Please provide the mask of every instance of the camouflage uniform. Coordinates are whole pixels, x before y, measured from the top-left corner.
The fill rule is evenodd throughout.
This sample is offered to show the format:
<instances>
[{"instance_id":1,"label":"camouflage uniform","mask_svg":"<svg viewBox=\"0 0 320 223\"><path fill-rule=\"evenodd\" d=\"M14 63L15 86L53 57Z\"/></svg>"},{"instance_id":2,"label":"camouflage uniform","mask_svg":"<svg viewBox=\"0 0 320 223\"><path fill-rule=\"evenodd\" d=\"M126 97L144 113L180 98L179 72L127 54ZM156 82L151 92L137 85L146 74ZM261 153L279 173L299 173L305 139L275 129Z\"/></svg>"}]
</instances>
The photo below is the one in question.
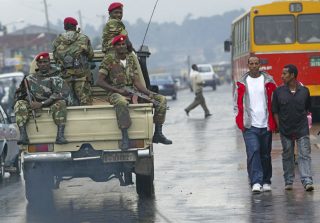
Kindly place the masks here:
<instances>
[{"instance_id":1,"label":"camouflage uniform","mask_svg":"<svg viewBox=\"0 0 320 223\"><path fill-rule=\"evenodd\" d=\"M28 81L29 89L33 99L38 102L51 102L50 108L51 110L53 119L56 125L64 125L66 122L67 113L66 106L64 91L64 82L57 74L57 70L50 70L47 74L43 74L39 72L30 75L26 77L27 81ZM16 121L18 126L21 127L25 125L28 122L31 115L31 109L29 103L27 99L27 95L23 80L16 94L16 101L14 109L16 116Z\"/></svg>"},{"instance_id":2,"label":"camouflage uniform","mask_svg":"<svg viewBox=\"0 0 320 223\"><path fill-rule=\"evenodd\" d=\"M55 60L61 67L63 73L62 77L67 83L70 89L72 90L74 98L77 100L79 105L88 105L92 104L92 100L91 95L92 95L90 83L92 79L92 77L88 61L92 59L94 55L93 49L90 42L89 38L87 36L76 31L67 31L56 38L53 43L53 56Z\"/></svg>"},{"instance_id":3,"label":"camouflage uniform","mask_svg":"<svg viewBox=\"0 0 320 223\"><path fill-rule=\"evenodd\" d=\"M120 61L120 60L115 58L114 54L108 53L104 58L100 66L99 72L106 75L106 81L111 85L119 89L125 86L134 87L133 82L135 77L139 78L138 69L138 65L135 61L133 54L127 54L126 63L125 67ZM125 96L123 96L118 93L108 92L108 99L111 104L115 106L119 128L129 128L131 124L131 119L129 114L128 105L129 103ZM154 121L155 124L163 124L165 120L167 103L165 97L161 95L153 93L152 97L161 104L155 108Z\"/></svg>"},{"instance_id":4,"label":"camouflage uniform","mask_svg":"<svg viewBox=\"0 0 320 223\"><path fill-rule=\"evenodd\" d=\"M102 51L106 53L106 54L112 52L113 52L113 47L111 43L113 38L121 34L126 35L128 35L127 31L125 30L125 26L121 20L112 18L109 18L109 19L105 26L103 30L102 43Z\"/></svg>"}]
</instances>

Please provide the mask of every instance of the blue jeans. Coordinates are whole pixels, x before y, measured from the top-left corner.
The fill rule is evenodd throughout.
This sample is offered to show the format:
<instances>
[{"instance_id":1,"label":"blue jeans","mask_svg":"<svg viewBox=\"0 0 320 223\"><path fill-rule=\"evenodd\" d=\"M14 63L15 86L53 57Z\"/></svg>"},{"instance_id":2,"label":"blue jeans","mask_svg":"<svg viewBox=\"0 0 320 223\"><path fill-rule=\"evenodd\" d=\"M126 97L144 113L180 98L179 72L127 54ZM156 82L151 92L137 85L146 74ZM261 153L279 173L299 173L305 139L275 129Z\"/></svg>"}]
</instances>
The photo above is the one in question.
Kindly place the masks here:
<instances>
[{"instance_id":1,"label":"blue jeans","mask_svg":"<svg viewBox=\"0 0 320 223\"><path fill-rule=\"evenodd\" d=\"M311 148L309 135L304 136L299 138L295 140L296 139L289 138L281 134L280 134L283 151L282 156L284 176L285 184L293 184L294 178L295 177L294 170L295 166L294 161L294 147L295 141L297 142L298 154L298 167L302 184L305 186L308 184L313 184L311 172Z\"/></svg>"},{"instance_id":2,"label":"blue jeans","mask_svg":"<svg viewBox=\"0 0 320 223\"><path fill-rule=\"evenodd\" d=\"M258 128L251 126L250 128L246 128L243 134L244 139L246 147L247 159L247 169L250 180L251 186L256 183L262 184L271 184L272 171L271 156L272 135L270 131L267 130L267 128Z\"/></svg>"}]
</instances>

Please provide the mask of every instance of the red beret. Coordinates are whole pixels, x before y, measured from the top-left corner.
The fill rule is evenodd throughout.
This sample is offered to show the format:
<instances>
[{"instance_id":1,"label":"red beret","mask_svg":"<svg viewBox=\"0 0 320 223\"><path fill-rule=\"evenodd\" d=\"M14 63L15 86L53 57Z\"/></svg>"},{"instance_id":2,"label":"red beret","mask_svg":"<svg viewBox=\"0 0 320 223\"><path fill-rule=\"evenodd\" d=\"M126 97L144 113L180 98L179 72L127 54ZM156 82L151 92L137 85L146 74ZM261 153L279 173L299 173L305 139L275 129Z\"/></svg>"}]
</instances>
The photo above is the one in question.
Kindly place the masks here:
<instances>
[{"instance_id":1,"label":"red beret","mask_svg":"<svg viewBox=\"0 0 320 223\"><path fill-rule=\"evenodd\" d=\"M47 52L42 52L38 54L35 59L37 60L35 61L38 61L44 59L49 59L49 53Z\"/></svg>"},{"instance_id":2,"label":"red beret","mask_svg":"<svg viewBox=\"0 0 320 223\"><path fill-rule=\"evenodd\" d=\"M112 42L110 43L113 45L114 45L119 42L123 41L127 39L127 36L122 34L119 35L113 38Z\"/></svg>"},{"instance_id":3,"label":"red beret","mask_svg":"<svg viewBox=\"0 0 320 223\"><path fill-rule=\"evenodd\" d=\"M77 20L72 17L66 17L64 20L64 25L69 24L76 26L78 25L78 24Z\"/></svg>"},{"instance_id":4,"label":"red beret","mask_svg":"<svg viewBox=\"0 0 320 223\"><path fill-rule=\"evenodd\" d=\"M119 2L113 2L115 3L111 3L109 6L108 11L110 12L115 9L118 8L122 7L121 8L123 7L123 4Z\"/></svg>"}]
</instances>

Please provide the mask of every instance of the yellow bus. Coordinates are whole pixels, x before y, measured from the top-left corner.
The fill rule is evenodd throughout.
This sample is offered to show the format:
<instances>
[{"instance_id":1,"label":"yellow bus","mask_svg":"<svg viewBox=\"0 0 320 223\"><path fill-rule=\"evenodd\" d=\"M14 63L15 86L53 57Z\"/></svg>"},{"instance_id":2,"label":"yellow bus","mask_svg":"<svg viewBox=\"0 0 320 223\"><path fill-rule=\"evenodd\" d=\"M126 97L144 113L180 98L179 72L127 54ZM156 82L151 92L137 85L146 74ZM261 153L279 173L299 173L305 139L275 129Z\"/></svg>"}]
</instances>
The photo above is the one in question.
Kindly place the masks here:
<instances>
[{"instance_id":1,"label":"yellow bus","mask_svg":"<svg viewBox=\"0 0 320 223\"><path fill-rule=\"evenodd\" d=\"M281 75L283 66L287 64L295 64L299 70L298 80L309 88L312 99L312 107L320 107L320 1L305 0L303 1L278 1L267 4L252 7L251 9L233 21L232 25L231 40L225 41L225 51L231 51L232 65L232 77L234 82L238 80L247 70L247 60L250 55L257 55L260 59L262 65L261 69L266 71L273 76L278 85L282 85Z\"/></svg>"}]
</instances>

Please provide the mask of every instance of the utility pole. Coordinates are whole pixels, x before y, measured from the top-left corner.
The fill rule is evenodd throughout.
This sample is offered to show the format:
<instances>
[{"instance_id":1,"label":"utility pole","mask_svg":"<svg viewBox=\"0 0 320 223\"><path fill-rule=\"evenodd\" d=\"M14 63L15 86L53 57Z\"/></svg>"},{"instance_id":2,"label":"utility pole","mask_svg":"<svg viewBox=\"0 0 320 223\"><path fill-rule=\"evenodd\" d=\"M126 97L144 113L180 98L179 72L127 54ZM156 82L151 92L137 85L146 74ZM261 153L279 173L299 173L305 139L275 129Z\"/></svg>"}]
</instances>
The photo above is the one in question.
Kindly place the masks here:
<instances>
[{"instance_id":1,"label":"utility pole","mask_svg":"<svg viewBox=\"0 0 320 223\"><path fill-rule=\"evenodd\" d=\"M78 10L78 15L79 19L80 27L83 31L84 28L82 22L82 15L80 10Z\"/></svg>"},{"instance_id":2,"label":"utility pole","mask_svg":"<svg viewBox=\"0 0 320 223\"><path fill-rule=\"evenodd\" d=\"M45 0L43 0L45 9L45 14L47 25L47 29L49 34L50 32L50 28L49 19L48 12L47 1Z\"/></svg>"}]
</instances>

